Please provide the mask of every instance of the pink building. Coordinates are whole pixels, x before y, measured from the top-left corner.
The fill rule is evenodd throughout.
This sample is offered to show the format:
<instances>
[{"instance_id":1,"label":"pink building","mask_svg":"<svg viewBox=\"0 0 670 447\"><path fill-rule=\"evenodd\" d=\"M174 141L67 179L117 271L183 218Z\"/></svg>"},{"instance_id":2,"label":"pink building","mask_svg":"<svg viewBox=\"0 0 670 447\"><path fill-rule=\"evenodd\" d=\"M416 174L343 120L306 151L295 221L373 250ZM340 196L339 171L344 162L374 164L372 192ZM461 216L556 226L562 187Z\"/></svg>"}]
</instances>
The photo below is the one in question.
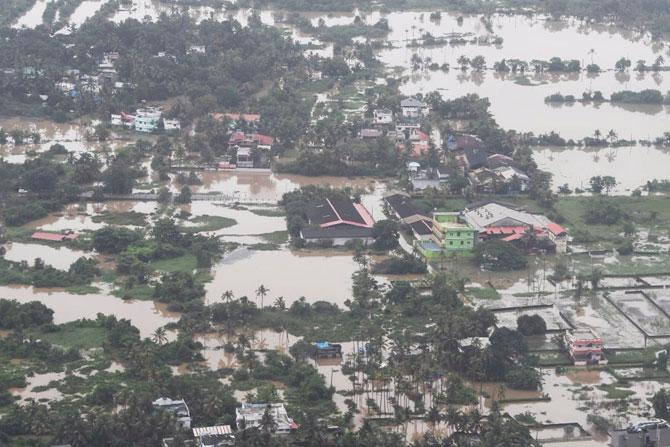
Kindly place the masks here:
<instances>
[{"instance_id":1,"label":"pink building","mask_svg":"<svg viewBox=\"0 0 670 447\"><path fill-rule=\"evenodd\" d=\"M603 353L604 344L601 338L596 335L591 329L577 329L575 330L566 332L565 337L565 342L570 356L576 366L583 366L589 364L597 364L602 365L607 363Z\"/></svg>"}]
</instances>

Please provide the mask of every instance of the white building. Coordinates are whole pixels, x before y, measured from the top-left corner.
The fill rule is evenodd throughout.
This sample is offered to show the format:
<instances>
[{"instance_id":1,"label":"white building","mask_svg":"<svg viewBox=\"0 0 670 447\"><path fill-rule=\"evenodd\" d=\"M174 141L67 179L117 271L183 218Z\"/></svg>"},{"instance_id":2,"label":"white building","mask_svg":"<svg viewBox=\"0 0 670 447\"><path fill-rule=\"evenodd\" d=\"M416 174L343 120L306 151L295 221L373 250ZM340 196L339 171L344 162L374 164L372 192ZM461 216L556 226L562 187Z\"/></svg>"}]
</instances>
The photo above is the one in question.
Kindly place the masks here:
<instances>
[{"instance_id":1,"label":"white building","mask_svg":"<svg viewBox=\"0 0 670 447\"><path fill-rule=\"evenodd\" d=\"M191 45L188 51L189 54L204 54L206 53L206 49L205 46L197 45Z\"/></svg>"},{"instance_id":2,"label":"white building","mask_svg":"<svg viewBox=\"0 0 670 447\"><path fill-rule=\"evenodd\" d=\"M377 109L373 111L373 124L393 124L393 112L389 109Z\"/></svg>"},{"instance_id":3,"label":"white building","mask_svg":"<svg viewBox=\"0 0 670 447\"><path fill-rule=\"evenodd\" d=\"M147 107L149 108L138 109L135 116L134 124L137 131L150 133L158 129L159 122L162 116L162 112L160 108Z\"/></svg>"},{"instance_id":4,"label":"white building","mask_svg":"<svg viewBox=\"0 0 670 447\"><path fill-rule=\"evenodd\" d=\"M401 101L401 107L403 116L411 118L417 118L428 113L428 106L421 101L415 98L409 98Z\"/></svg>"},{"instance_id":5,"label":"white building","mask_svg":"<svg viewBox=\"0 0 670 447\"><path fill-rule=\"evenodd\" d=\"M111 114L111 118L110 118L112 127L113 126L122 126L123 124L122 116L119 114Z\"/></svg>"},{"instance_id":6,"label":"white building","mask_svg":"<svg viewBox=\"0 0 670 447\"><path fill-rule=\"evenodd\" d=\"M169 131L180 130L180 121L175 119L172 120L168 119L164 119L163 122L165 131Z\"/></svg>"},{"instance_id":7,"label":"white building","mask_svg":"<svg viewBox=\"0 0 670 447\"><path fill-rule=\"evenodd\" d=\"M518 189L521 193L527 191L530 183L530 178L524 173L518 169L512 166L503 166L492 169L497 175L501 177L506 184L510 184L514 181L515 177L518 184Z\"/></svg>"},{"instance_id":8,"label":"white building","mask_svg":"<svg viewBox=\"0 0 670 447\"><path fill-rule=\"evenodd\" d=\"M542 236L546 237L553 242L557 253L563 253L567 252L568 235L567 231L562 227L545 216L538 214L533 214L523 211L511 208L496 202L490 202L483 205L470 209L465 209L462 214L467 222L478 230L480 235L486 235L492 231L494 235L505 233L504 229L526 228L534 230L537 236Z\"/></svg>"},{"instance_id":9,"label":"white building","mask_svg":"<svg viewBox=\"0 0 670 447\"><path fill-rule=\"evenodd\" d=\"M247 428L255 427L260 428L263 416L266 410L268 410L274 421L277 427L276 433L281 434L287 434L297 429L298 425L288 415L287 411L282 403L264 404L248 404L244 403L241 407L236 408L236 422L238 430L242 427Z\"/></svg>"}]
</instances>

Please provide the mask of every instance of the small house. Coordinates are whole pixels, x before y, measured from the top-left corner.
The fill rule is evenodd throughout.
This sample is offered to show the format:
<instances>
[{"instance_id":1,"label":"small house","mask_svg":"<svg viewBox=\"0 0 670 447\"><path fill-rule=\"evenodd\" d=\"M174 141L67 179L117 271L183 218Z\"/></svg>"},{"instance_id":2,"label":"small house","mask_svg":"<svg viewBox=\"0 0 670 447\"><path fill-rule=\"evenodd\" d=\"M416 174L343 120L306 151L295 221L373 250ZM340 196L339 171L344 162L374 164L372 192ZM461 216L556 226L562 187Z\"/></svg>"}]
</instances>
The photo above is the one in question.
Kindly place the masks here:
<instances>
[{"instance_id":1,"label":"small house","mask_svg":"<svg viewBox=\"0 0 670 447\"><path fill-rule=\"evenodd\" d=\"M410 118L417 118L422 116L428 113L428 106L423 102L416 98L408 98L401 101L402 116Z\"/></svg>"},{"instance_id":2,"label":"small house","mask_svg":"<svg viewBox=\"0 0 670 447\"><path fill-rule=\"evenodd\" d=\"M568 350L570 356L576 366L584 366L590 364L597 364L602 365L607 363L603 353L604 344L602 339L595 334L591 329L578 329L573 331L567 331L565 334L565 344Z\"/></svg>"},{"instance_id":3,"label":"small house","mask_svg":"<svg viewBox=\"0 0 670 447\"><path fill-rule=\"evenodd\" d=\"M388 208L389 212L403 224L412 224L419 221L430 220L430 218L418 208L410 197L404 194L395 194L384 197L384 200Z\"/></svg>"},{"instance_id":4,"label":"small house","mask_svg":"<svg viewBox=\"0 0 670 447\"><path fill-rule=\"evenodd\" d=\"M375 139L380 138L383 136L383 132L381 130L377 129L361 129L359 136L362 139Z\"/></svg>"},{"instance_id":5,"label":"small house","mask_svg":"<svg viewBox=\"0 0 670 447\"><path fill-rule=\"evenodd\" d=\"M524 192L528 190L530 182L530 178L524 173L518 169L512 166L500 166L492 170L499 178L501 182L505 185L510 192Z\"/></svg>"},{"instance_id":6,"label":"small house","mask_svg":"<svg viewBox=\"0 0 670 447\"><path fill-rule=\"evenodd\" d=\"M236 422L238 430L245 428L260 428L263 416L267 410L273 418L276 425L276 434L288 434L298 429L298 425L293 419L289 417L284 404L280 403L267 403L255 404L243 403L240 407L236 408Z\"/></svg>"},{"instance_id":7,"label":"small house","mask_svg":"<svg viewBox=\"0 0 670 447\"><path fill-rule=\"evenodd\" d=\"M175 119L164 119L163 122L165 131L176 131L180 130L180 121Z\"/></svg>"},{"instance_id":8,"label":"small house","mask_svg":"<svg viewBox=\"0 0 670 447\"><path fill-rule=\"evenodd\" d=\"M447 150L451 151L464 150L480 150L483 146L483 142L477 137L473 135L461 134L460 135L448 134L446 141L446 146Z\"/></svg>"},{"instance_id":9,"label":"small house","mask_svg":"<svg viewBox=\"0 0 670 447\"><path fill-rule=\"evenodd\" d=\"M422 220L409 224L413 235L416 240L427 241L432 240L433 236L432 221L430 220Z\"/></svg>"},{"instance_id":10,"label":"small house","mask_svg":"<svg viewBox=\"0 0 670 447\"><path fill-rule=\"evenodd\" d=\"M316 359L327 358L342 357L342 344L335 344L327 342L317 342L313 343L314 351L314 355Z\"/></svg>"},{"instance_id":11,"label":"small house","mask_svg":"<svg viewBox=\"0 0 670 447\"><path fill-rule=\"evenodd\" d=\"M189 48L188 53L191 54L204 54L206 53L206 49L205 46L199 45L191 45Z\"/></svg>"},{"instance_id":12,"label":"small house","mask_svg":"<svg viewBox=\"0 0 670 447\"><path fill-rule=\"evenodd\" d=\"M375 109L373 112L373 123L381 125L389 124L393 124L393 112L389 109L383 108L381 109Z\"/></svg>"}]
</instances>

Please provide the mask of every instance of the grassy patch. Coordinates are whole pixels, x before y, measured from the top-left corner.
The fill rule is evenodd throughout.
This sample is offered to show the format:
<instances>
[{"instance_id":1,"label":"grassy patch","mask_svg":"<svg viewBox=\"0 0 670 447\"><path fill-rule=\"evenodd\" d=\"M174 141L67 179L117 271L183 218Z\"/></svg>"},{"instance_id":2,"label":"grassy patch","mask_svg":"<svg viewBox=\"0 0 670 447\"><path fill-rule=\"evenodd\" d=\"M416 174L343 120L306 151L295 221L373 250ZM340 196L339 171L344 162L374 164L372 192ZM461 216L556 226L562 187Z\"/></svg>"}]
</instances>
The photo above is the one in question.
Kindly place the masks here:
<instances>
[{"instance_id":1,"label":"grassy patch","mask_svg":"<svg viewBox=\"0 0 670 447\"><path fill-rule=\"evenodd\" d=\"M559 199L555 206L559 214L565 218L565 227L574 232L587 233L597 240L615 240L622 231L623 222L613 225L595 225L586 223L583 218L584 210L593 199L589 197L564 197ZM627 196L614 196L606 198L620 207L629 215L631 220L636 224L643 227L650 225L650 216L652 212L657 213L656 228L667 228L670 223L670 196L631 197Z\"/></svg>"},{"instance_id":2,"label":"grassy patch","mask_svg":"<svg viewBox=\"0 0 670 447\"><path fill-rule=\"evenodd\" d=\"M269 208L267 209L249 209L250 212L257 215L267 217L284 217L286 214L284 210L280 209Z\"/></svg>"},{"instance_id":3,"label":"grassy patch","mask_svg":"<svg viewBox=\"0 0 670 447\"><path fill-rule=\"evenodd\" d=\"M545 367L564 366L568 365L572 365L572 362L566 353L560 352L556 353L550 352L552 353L540 353L537 355L538 361L538 366Z\"/></svg>"},{"instance_id":4,"label":"grassy patch","mask_svg":"<svg viewBox=\"0 0 670 447\"><path fill-rule=\"evenodd\" d=\"M76 285L65 288L67 292L74 294L83 295L90 294L94 294L100 292L100 289L97 287L89 285Z\"/></svg>"},{"instance_id":5,"label":"grassy patch","mask_svg":"<svg viewBox=\"0 0 670 447\"><path fill-rule=\"evenodd\" d=\"M261 237L268 242L276 244L280 244L287 243L289 236L288 231L283 230L273 232L261 234L260 237Z\"/></svg>"},{"instance_id":6,"label":"grassy patch","mask_svg":"<svg viewBox=\"0 0 670 447\"><path fill-rule=\"evenodd\" d=\"M118 212L108 212L106 211L94 216L90 219L94 222L99 223L101 222L110 225L118 225L123 226L127 225L138 226L146 226L147 222L147 215L146 214L133 211L116 213Z\"/></svg>"},{"instance_id":7,"label":"grassy patch","mask_svg":"<svg viewBox=\"0 0 670 447\"><path fill-rule=\"evenodd\" d=\"M471 299L486 300L495 300L500 299L500 294L495 289L491 288L467 288L465 292L466 297Z\"/></svg>"},{"instance_id":8,"label":"grassy patch","mask_svg":"<svg viewBox=\"0 0 670 447\"><path fill-rule=\"evenodd\" d=\"M597 387L606 392L606 397L609 399L624 399L631 396L635 394L635 391L617 388L615 384L602 384Z\"/></svg>"},{"instance_id":9,"label":"grassy patch","mask_svg":"<svg viewBox=\"0 0 670 447\"><path fill-rule=\"evenodd\" d=\"M117 297L124 299L149 300L153 299L153 294L154 288L147 284L142 284L129 288L122 288L113 290L111 294Z\"/></svg>"},{"instance_id":10,"label":"grassy patch","mask_svg":"<svg viewBox=\"0 0 670 447\"><path fill-rule=\"evenodd\" d=\"M29 333L35 337L65 348L88 349L101 347L106 338L105 329L101 327L82 327L77 322L63 324L59 326L60 330L53 332L36 331Z\"/></svg>"},{"instance_id":11,"label":"grassy patch","mask_svg":"<svg viewBox=\"0 0 670 447\"><path fill-rule=\"evenodd\" d=\"M202 216L197 216L189 221L197 225L194 226L181 226L180 231L187 233L207 232L216 231L236 225L238 223L235 219L219 216L214 216L204 215Z\"/></svg>"},{"instance_id":12,"label":"grassy patch","mask_svg":"<svg viewBox=\"0 0 670 447\"><path fill-rule=\"evenodd\" d=\"M168 273L180 271L181 272L191 272L197 268L197 260L195 255L191 254L186 254L186 255L175 258L151 262L149 265L152 269Z\"/></svg>"},{"instance_id":13,"label":"grassy patch","mask_svg":"<svg viewBox=\"0 0 670 447\"><path fill-rule=\"evenodd\" d=\"M272 251L281 249L281 246L277 244L269 243L260 243L256 244L248 245L247 250L268 251Z\"/></svg>"}]
</instances>

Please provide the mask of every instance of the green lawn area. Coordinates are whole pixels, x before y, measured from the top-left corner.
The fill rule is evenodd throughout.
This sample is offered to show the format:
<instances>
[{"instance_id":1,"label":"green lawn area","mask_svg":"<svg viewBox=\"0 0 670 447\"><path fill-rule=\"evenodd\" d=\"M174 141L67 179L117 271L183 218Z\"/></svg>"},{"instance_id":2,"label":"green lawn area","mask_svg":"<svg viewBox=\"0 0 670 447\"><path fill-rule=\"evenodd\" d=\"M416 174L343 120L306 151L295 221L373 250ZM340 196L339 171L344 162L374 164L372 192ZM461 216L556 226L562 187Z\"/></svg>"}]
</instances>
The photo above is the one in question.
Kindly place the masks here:
<instances>
[{"instance_id":1,"label":"green lawn area","mask_svg":"<svg viewBox=\"0 0 670 447\"><path fill-rule=\"evenodd\" d=\"M117 297L125 299L149 300L153 299L153 287L147 284L141 284L133 287L129 289L123 288L119 288L112 291L111 294Z\"/></svg>"},{"instance_id":2,"label":"green lawn area","mask_svg":"<svg viewBox=\"0 0 670 447\"><path fill-rule=\"evenodd\" d=\"M207 232L216 231L236 225L238 223L235 219L219 216L214 216L204 215L202 216L197 216L189 221L197 225L194 226L181 226L180 230L187 233Z\"/></svg>"},{"instance_id":3,"label":"green lawn area","mask_svg":"<svg viewBox=\"0 0 670 447\"><path fill-rule=\"evenodd\" d=\"M284 217L286 214L284 210L283 209L273 208L268 208L266 209L251 209L247 210L254 214L265 217Z\"/></svg>"},{"instance_id":4,"label":"green lawn area","mask_svg":"<svg viewBox=\"0 0 670 447\"><path fill-rule=\"evenodd\" d=\"M67 323L60 326L60 330L55 332L48 332L38 331L30 332L34 337L65 348L88 349L101 347L106 338L105 329L100 327L81 327L75 322L73 323Z\"/></svg>"},{"instance_id":5,"label":"green lawn area","mask_svg":"<svg viewBox=\"0 0 670 447\"><path fill-rule=\"evenodd\" d=\"M500 299L499 293L493 288L467 288L464 294L467 298L471 299L480 300L495 300Z\"/></svg>"},{"instance_id":6,"label":"green lawn area","mask_svg":"<svg viewBox=\"0 0 670 447\"><path fill-rule=\"evenodd\" d=\"M92 216L91 220L97 223L101 222L110 225L118 225L123 226L127 225L140 226L146 226L147 222L147 215L146 214L133 211L116 213L118 212L109 212L105 211L97 215Z\"/></svg>"},{"instance_id":7,"label":"green lawn area","mask_svg":"<svg viewBox=\"0 0 670 447\"><path fill-rule=\"evenodd\" d=\"M617 388L615 384L602 384L597 387L607 393L606 397L609 399L624 399L630 396L635 394L635 392L631 390Z\"/></svg>"},{"instance_id":8,"label":"green lawn area","mask_svg":"<svg viewBox=\"0 0 670 447\"><path fill-rule=\"evenodd\" d=\"M585 223L583 217L584 211L593 198L589 197L561 197L555 205L556 210L567 220L564 224L570 231L588 232L595 238L601 240L611 240L617 237L622 231L623 221L613 225L597 225ZM670 196L633 197L627 196L614 196L608 198L626 212L637 226L648 229L650 213L658 212L656 227L667 229L670 224Z\"/></svg>"},{"instance_id":9,"label":"green lawn area","mask_svg":"<svg viewBox=\"0 0 670 447\"><path fill-rule=\"evenodd\" d=\"M191 272L197 268L197 260L195 255L191 254L187 254L183 256L175 258L156 261L149 263L150 268L163 272L169 273L178 271L183 272Z\"/></svg>"},{"instance_id":10,"label":"green lawn area","mask_svg":"<svg viewBox=\"0 0 670 447\"><path fill-rule=\"evenodd\" d=\"M88 285L74 285L76 286L71 286L66 288L67 291L73 294L77 294L81 295L92 294L98 293L100 290L99 288L94 286Z\"/></svg>"},{"instance_id":11,"label":"green lawn area","mask_svg":"<svg viewBox=\"0 0 670 447\"><path fill-rule=\"evenodd\" d=\"M289 235L287 230L281 230L269 233L265 233L260 235L263 239L271 243L278 244L282 244L288 242Z\"/></svg>"}]
</instances>

